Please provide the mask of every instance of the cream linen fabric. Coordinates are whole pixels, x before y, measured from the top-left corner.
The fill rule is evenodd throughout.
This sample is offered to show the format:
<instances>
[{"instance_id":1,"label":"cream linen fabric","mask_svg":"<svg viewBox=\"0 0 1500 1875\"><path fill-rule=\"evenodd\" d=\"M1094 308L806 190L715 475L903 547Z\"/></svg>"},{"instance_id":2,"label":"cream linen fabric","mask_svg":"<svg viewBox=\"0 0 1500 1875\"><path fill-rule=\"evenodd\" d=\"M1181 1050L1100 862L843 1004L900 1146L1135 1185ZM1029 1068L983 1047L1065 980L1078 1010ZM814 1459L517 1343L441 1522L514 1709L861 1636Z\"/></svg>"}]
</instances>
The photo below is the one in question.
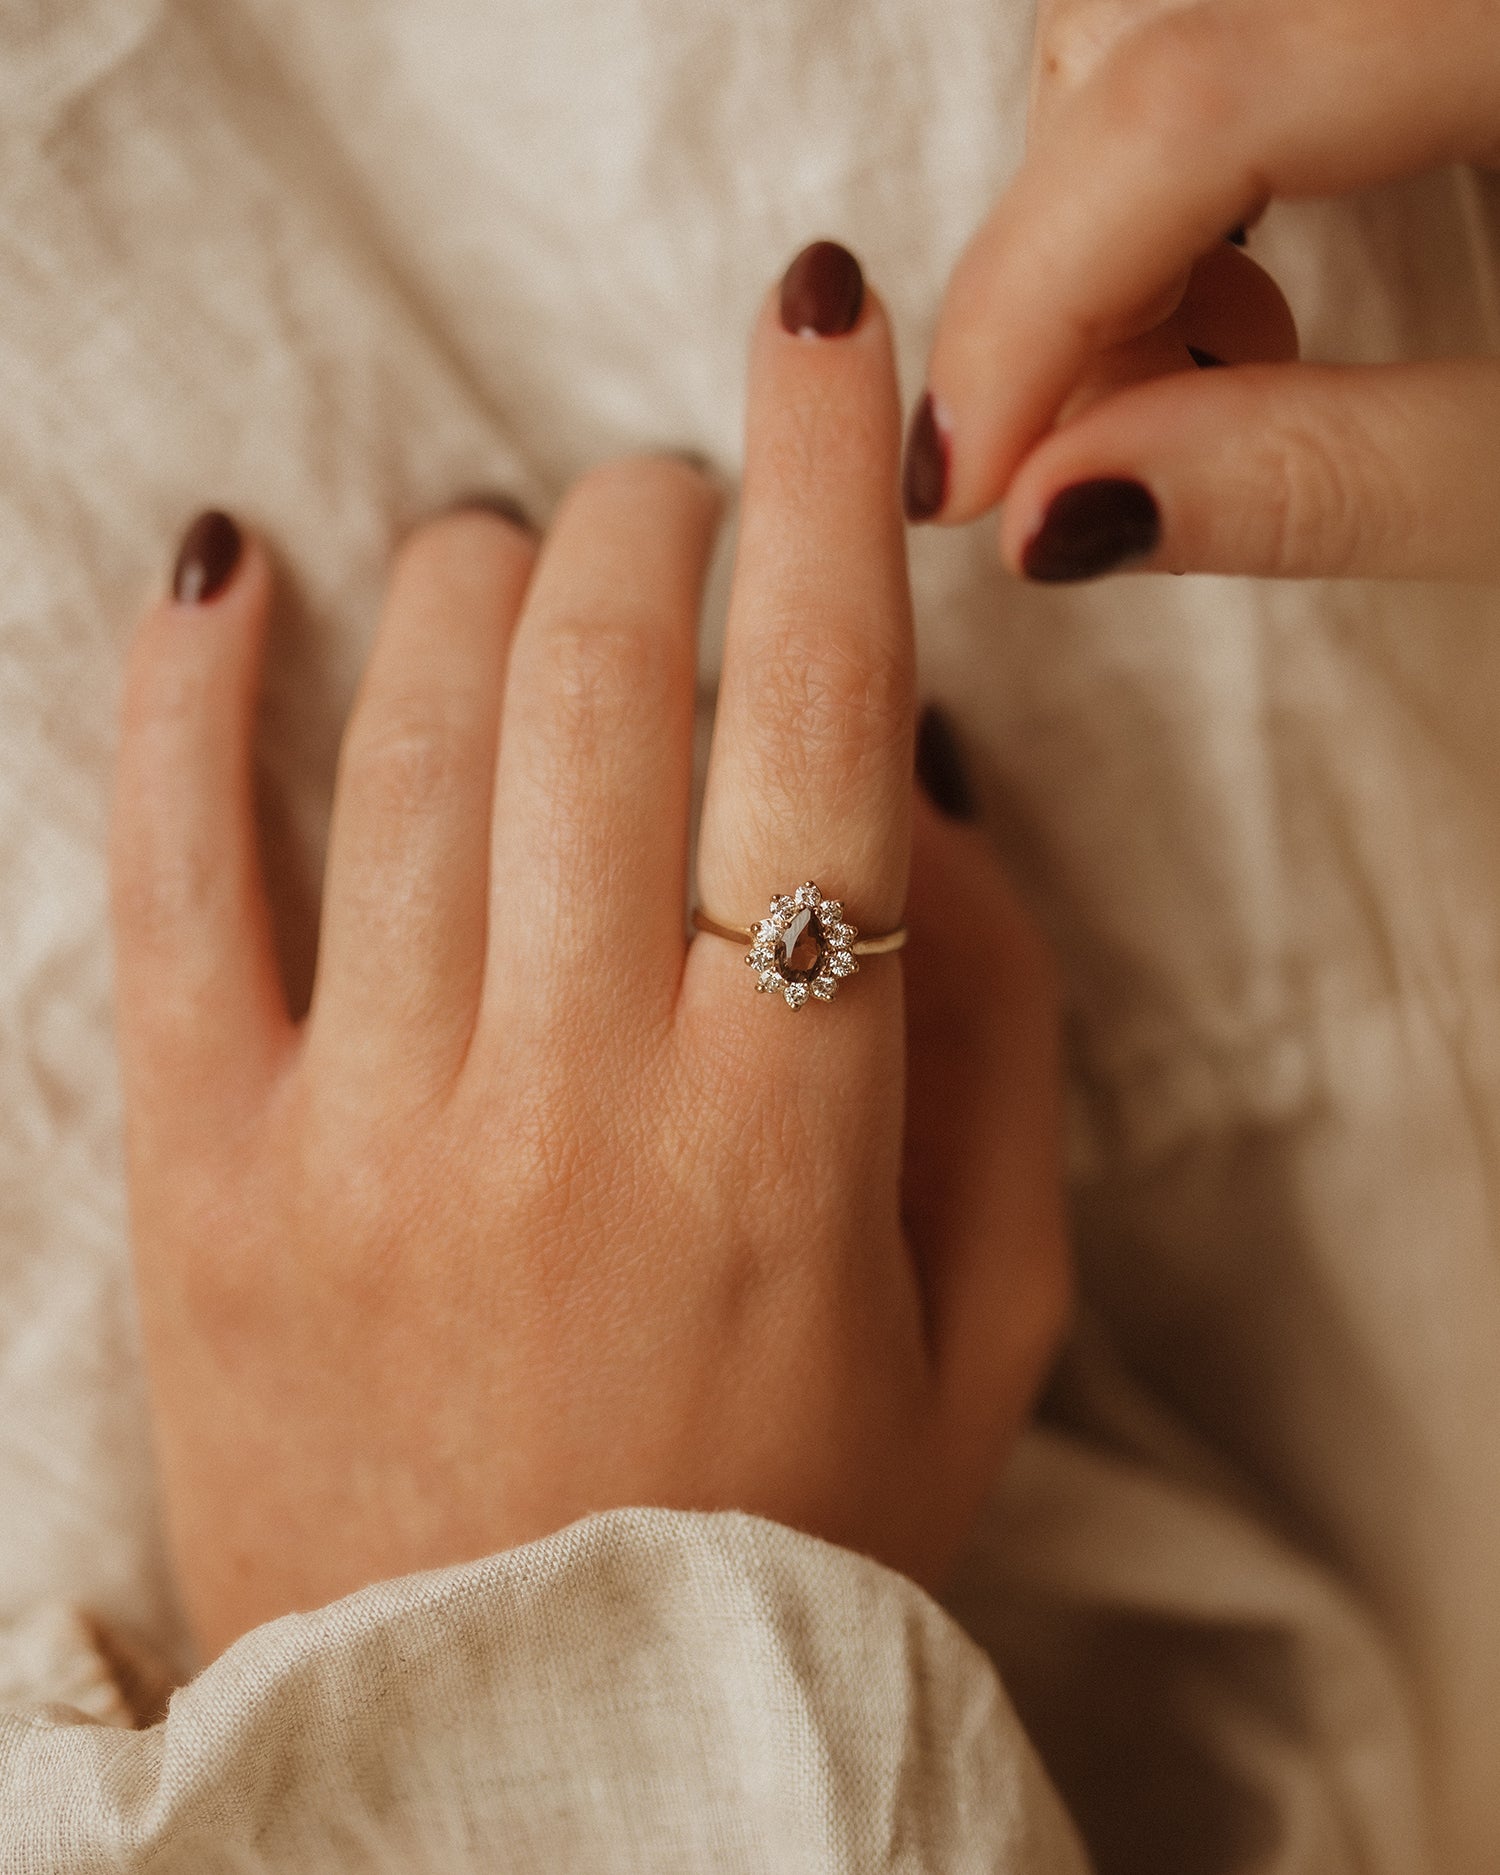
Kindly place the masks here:
<instances>
[{"instance_id":1,"label":"cream linen fabric","mask_svg":"<svg viewBox=\"0 0 1500 1875\"><path fill-rule=\"evenodd\" d=\"M795 247L822 232L852 243L891 307L912 392L946 268L1019 153L1030 18L1006 0L426 0L0 0L0 1615L0 1868L39 1871L378 1868L1083 1871L1059 1790L1100 1875L1474 1875L1500 1866L1500 1451L1499 608L1494 590L1133 579L1084 590L1026 590L997 573L987 528L914 537L924 681L960 718L994 830L1056 938L1070 981L1077 1219L1087 1301L1075 1342L943 1610L877 1566L754 1520L620 1511L474 1566L388 1584L253 1633L183 1689L153 1727L150 1659L190 1670L159 1541L127 1275L103 889L104 827L121 660L133 617L195 508L220 501L268 530L288 573L264 707L264 797L289 977L305 991L332 760L393 537L418 514L472 486L509 486L545 510L574 472L614 450L695 445L734 470L750 312ZM1500 350L1500 202L1494 182L1453 171L1346 204L1274 209L1252 244L1289 290L1310 356L1360 358Z\"/></svg>"}]
</instances>

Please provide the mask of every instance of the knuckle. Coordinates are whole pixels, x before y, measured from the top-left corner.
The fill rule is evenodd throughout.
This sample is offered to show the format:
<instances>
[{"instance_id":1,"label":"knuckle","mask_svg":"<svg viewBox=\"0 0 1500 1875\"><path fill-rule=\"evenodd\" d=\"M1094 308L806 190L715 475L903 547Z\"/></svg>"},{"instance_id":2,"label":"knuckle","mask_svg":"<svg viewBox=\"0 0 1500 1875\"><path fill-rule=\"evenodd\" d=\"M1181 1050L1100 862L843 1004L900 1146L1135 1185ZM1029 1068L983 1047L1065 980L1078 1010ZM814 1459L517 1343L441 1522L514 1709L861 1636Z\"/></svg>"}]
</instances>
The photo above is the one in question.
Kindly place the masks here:
<instances>
[{"instance_id":1,"label":"knuckle","mask_svg":"<svg viewBox=\"0 0 1500 1875\"><path fill-rule=\"evenodd\" d=\"M1358 569L1370 531L1383 525L1393 506L1389 495L1396 468L1346 421L1321 410L1311 419L1283 418L1264 438L1265 458L1253 480L1264 491L1258 559L1265 568L1284 574L1316 573L1334 577Z\"/></svg>"},{"instance_id":2,"label":"knuckle","mask_svg":"<svg viewBox=\"0 0 1500 1875\"><path fill-rule=\"evenodd\" d=\"M288 1235L289 1213L284 1192L258 1142L227 1152L204 1149L174 1157L170 1203L159 1214L153 1253L160 1259L144 1298L159 1308L166 1297L177 1319L207 1348L237 1364L254 1358L284 1305L286 1272L273 1247Z\"/></svg>"},{"instance_id":3,"label":"knuckle","mask_svg":"<svg viewBox=\"0 0 1500 1875\"><path fill-rule=\"evenodd\" d=\"M752 720L762 742L761 764L793 789L834 771L856 787L887 765L893 750L909 741L912 683L908 659L898 652L882 653L872 649L867 628L857 619L823 618L813 631L803 613L773 623L763 633L754 675L757 694Z\"/></svg>"},{"instance_id":4,"label":"knuckle","mask_svg":"<svg viewBox=\"0 0 1500 1875\"><path fill-rule=\"evenodd\" d=\"M881 461L891 446L879 400L856 395L853 382L837 374L799 383L797 397L782 414L775 429L761 444L760 473L766 487L777 491L792 513L802 510L801 537L815 539L819 512L827 510L830 463L859 464Z\"/></svg>"},{"instance_id":5,"label":"knuckle","mask_svg":"<svg viewBox=\"0 0 1500 1875\"><path fill-rule=\"evenodd\" d=\"M475 754L470 737L455 724L427 707L386 703L375 713L356 713L347 732L340 763L339 792L352 791L374 814L405 822L428 818L474 785Z\"/></svg>"},{"instance_id":6,"label":"knuckle","mask_svg":"<svg viewBox=\"0 0 1500 1875\"><path fill-rule=\"evenodd\" d=\"M155 645L140 648L133 659L122 705L122 735L125 745L150 758L159 755L167 745L180 742L196 721L202 708L202 675L198 669L170 656L157 655Z\"/></svg>"},{"instance_id":7,"label":"knuckle","mask_svg":"<svg viewBox=\"0 0 1500 1875\"><path fill-rule=\"evenodd\" d=\"M123 764L109 834L109 884L111 911L117 929L135 948L149 951L180 947L185 929L212 909L228 888L222 826L206 826L201 816L188 811L183 798L185 784L179 755L182 719L195 714L196 704L190 684L153 685L152 694L134 698L125 734L129 752Z\"/></svg>"},{"instance_id":8,"label":"knuckle","mask_svg":"<svg viewBox=\"0 0 1500 1875\"><path fill-rule=\"evenodd\" d=\"M128 830L118 823L112 840L110 892L112 914L119 933L138 951L175 953L181 948L184 931L214 907L225 889L221 852L201 839L173 840L164 829L151 827L148 803L143 825Z\"/></svg>"},{"instance_id":9,"label":"knuckle","mask_svg":"<svg viewBox=\"0 0 1500 1875\"><path fill-rule=\"evenodd\" d=\"M1048 8L1038 34L1035 60L1050 88L1062 92L1072 90L1086 79L1112 45L1138 21L1141 9L1138 0L1060 0Z\"/></svg>"},{"instance_id":10,"label":"knuckle","mask_svg":"<svg viewBox=\"0 0 1500 1875\"><path fill-rule=\"evenodd\" d=\"M667 660L663 637L654 618L621 610L610 617L567 613L549 620L537 651L537 676L558 730L570 741L591 742L595 730L632 706L644 692L654 692Z\"/></svg>"},{"instance_id":11,"label":"knuckle","mask_svg":"<svg viewBox=\"0 0 1500 1875\"><path fill-rule=\"evenodd\" d=\"M1144 137L1199 158L1203 149L1221 144L1226 126L1238 120L1242 109L1237 69L1219 27L1206 9L1190 8L1162 13L1121 41L1106 65L1105 84L1111 119L1127 137Z\"/></svg>"}]
</instances>

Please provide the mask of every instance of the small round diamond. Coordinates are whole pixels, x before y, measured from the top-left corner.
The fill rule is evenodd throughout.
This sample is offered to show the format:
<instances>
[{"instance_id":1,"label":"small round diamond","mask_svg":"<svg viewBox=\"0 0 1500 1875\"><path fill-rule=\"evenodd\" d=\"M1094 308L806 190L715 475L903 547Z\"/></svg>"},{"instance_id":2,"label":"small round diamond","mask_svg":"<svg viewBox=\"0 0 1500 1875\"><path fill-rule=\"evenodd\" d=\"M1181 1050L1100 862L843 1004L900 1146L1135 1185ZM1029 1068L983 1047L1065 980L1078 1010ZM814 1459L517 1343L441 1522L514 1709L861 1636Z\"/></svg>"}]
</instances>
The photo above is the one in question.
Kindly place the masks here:
<instances>
[{"instance_id":1,"label":"small round diamond","mask_svg":"<svg viewBox=\"0 0 1500 1875\"><path fill-rule=\"evenodd\" d=\"M842 919L842 901L825 899L814 881L805 881L791 894L776 894L769 899L769 916L749 928L750 948L744 960L755 974L756 988L761 993L780 993L793 1011L810 1000L833 1001L842 979L856 973L858 966L853 950L858 927Z\"/></svg>"}]
</instances>

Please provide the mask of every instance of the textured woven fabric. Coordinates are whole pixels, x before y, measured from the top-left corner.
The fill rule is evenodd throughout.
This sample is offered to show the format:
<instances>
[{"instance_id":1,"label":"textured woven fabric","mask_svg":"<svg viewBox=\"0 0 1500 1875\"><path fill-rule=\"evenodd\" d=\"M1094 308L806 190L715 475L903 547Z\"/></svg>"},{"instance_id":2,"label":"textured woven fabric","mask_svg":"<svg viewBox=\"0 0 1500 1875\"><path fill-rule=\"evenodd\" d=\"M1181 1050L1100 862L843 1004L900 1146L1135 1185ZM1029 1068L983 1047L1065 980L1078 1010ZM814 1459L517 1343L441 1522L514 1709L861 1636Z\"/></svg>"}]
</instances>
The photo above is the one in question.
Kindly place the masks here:
<instances>
[{"instance_id":1,"label":"textured woven fabric","mask_svg":"<svg viewBox=\"0 0 1500 1875\"><path fill-rule=\"evenodd\" d=\"M372 1587L326 1609L273 1622L240 1642L174 1697L164 1724L134 1732L81 1724L62 1708L0 1721L0 1867L49 1875L63 1871L364 1868L438 1872L471 1867L549 1873L560 1869L841 1871L1012 1868L1075 1875L1086 1865L984 1654L902 1577L779 1526L737 1516L620 1510L503 1557Z\"/></svg>"},{"instance_id":2,"label":"textured woven fabric","mask_svg":"<svg viewBox=\"0 0 1500 1875\"><path fill-rule=\"evenodd\" d=\"M619 1512L514 1555L392 1585L249 1634L151 1725L150 1658L191 1671L159 1541L127 1271L104 906L104 831L120 669L132 621L192 511L217 502L266 530L287 570L264 709L264 799L287 973L305 991L333 759L392 542L413 518L473 487L508 487L544 513L574 473L615 450L685 444L736 468L746 327L760 295L804 239L832 233L854 246L890 307L912 391L947 268L1019 153L1031 20L1006 0L425 0L11 0L0 8L0 1608L0 1868L71 1871L184 1868L979 1869L1034 1875L1082 1867L1050 1792L1059 1790L1100 1875L1464 1875L1500 1864L1500 1442L1500 1013L1500 597L1493 589L1136 578L1085 590L1023 588L998 573L987 526L913 537L923 681L958 717L992 827L1056 940L1069 984L1076 1204L1086 1308L1044 1412L993 1503L945 1612L873 1564L752 1521ZM1359 359L1500 350L1500 202L1494 181L1456 170L1347 203L1274 208L1251 242L1291 296L1309 356Z\"/></svg>"}]
</instances>

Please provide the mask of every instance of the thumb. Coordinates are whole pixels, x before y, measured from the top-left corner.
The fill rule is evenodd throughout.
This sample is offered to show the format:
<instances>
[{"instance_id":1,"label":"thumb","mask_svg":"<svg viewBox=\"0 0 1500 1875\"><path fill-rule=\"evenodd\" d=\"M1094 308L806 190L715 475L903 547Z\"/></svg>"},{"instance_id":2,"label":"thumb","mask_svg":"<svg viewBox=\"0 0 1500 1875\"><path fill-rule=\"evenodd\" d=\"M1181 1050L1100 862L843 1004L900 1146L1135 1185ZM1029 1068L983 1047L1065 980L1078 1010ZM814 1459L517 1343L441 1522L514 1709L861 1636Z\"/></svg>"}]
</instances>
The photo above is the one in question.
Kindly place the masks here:
<instances>
[{"instance_id":1,"label":"thumb","mask_svg":"<svg viewBox=\"0 0 1500 1875\"><path fill-rule=\"evenodd\" d=\"M1457 361L1368 366L1259 364L1166 376L1109 397L1046 438L1023 460L1006 494L1000 533L1002 556L1011 568L1043 581L1078 581L1122 568L1294 577L1367 577L1484 580L1500 573L1500 362Z\"/></svg>"},{"instance_id":2,"label":"thumb","mask_svg":"<svg viewBox=\"0 0 1500 1875\"><path fill-rule=\"evenodd\" d=\"M1064 1217L1058 1000L1051 960L981 831L937 809L921 792L915 800L906 982L908 1065L903 1211L927 1293L932 1342L954 1442L970 1450L981 1473L1016 1435L1056 1351L1071 1304L1072 1276ZM957 756L946 720L928 711L919 738L919 773L952 768Z\"/></svg>"}]
</instances>

